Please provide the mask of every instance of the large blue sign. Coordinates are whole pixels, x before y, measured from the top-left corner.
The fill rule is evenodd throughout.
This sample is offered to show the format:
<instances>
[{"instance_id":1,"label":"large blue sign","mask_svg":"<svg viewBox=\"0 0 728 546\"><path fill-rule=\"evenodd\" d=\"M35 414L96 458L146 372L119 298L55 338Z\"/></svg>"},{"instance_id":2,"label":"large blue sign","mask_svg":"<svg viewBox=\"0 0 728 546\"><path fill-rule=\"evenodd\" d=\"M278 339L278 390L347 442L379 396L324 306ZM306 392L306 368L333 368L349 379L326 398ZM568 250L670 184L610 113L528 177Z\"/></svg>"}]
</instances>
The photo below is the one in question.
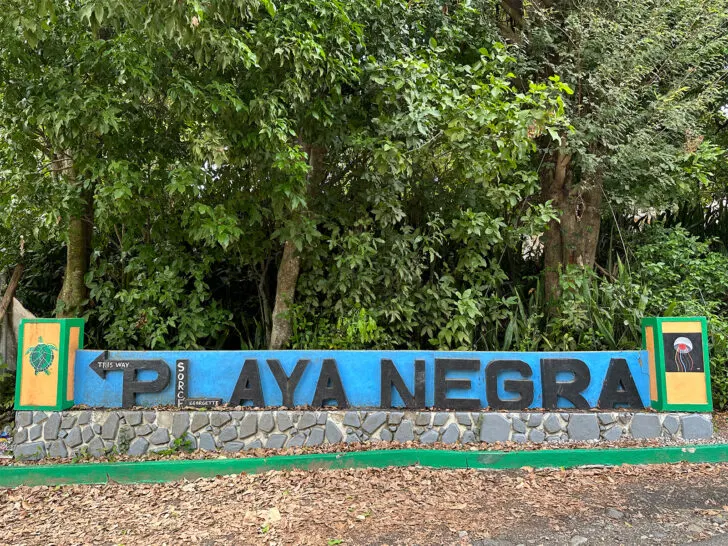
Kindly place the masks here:
<instances>
[{"instance_id":1,"label":"large blue sign","mask_svg":"<svg viewBox=\"0 0 728 546\"><path fill-rule=\"evenodd\" d=\"M256 351L152 352L79 350L76 354L75 379L75 403L95 407L116 407L174 405L180 406L251 405L258 407L328 406L370 408L406 407L411 409L433 407L446 409L475 410L483 408L516 410L531 408L643 408L649 406L649 375L646 351L545 353L394 351Z\"/></svg>"}]
</instances>

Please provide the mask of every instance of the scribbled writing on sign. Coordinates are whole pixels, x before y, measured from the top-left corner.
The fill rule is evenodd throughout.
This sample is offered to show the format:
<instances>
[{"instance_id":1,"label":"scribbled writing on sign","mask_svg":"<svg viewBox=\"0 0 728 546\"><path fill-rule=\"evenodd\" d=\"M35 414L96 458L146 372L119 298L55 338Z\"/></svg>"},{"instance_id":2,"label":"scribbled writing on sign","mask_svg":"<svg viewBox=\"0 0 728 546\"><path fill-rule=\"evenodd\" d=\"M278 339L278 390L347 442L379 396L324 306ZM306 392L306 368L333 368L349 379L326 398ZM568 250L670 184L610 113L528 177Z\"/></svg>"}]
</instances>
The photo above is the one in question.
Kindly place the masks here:
<instances>
[{"instance_id":1,"label":"scribbled writing on sign","mask_svg":"<svg viewBox=\"0 0 728 546\"><path fill-rule=\"evenodd\" d=\"M188 388L188 378L189 360L180 359L176 361L175 390L175 402L178 407L190 406L193 407L214 407L222 404L222 400L218 398L190 398L187 396Z\"/></svg>"}]
</instances>

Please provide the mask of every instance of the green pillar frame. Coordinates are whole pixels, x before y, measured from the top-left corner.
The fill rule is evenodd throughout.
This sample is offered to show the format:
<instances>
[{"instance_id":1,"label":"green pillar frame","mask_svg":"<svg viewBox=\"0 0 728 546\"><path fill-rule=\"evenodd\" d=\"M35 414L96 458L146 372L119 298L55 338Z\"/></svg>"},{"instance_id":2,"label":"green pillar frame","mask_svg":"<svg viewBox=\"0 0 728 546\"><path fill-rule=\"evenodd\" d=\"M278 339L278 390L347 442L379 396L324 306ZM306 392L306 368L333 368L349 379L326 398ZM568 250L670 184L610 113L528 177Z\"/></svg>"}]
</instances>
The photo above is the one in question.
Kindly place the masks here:
<instances>
[{"instance_id":1,"label":"green pillar frame","mask_svg":"<svg viewBox=\"0 0 728 546\"><path fill-rule=\"evenodd\" d=\"M711 412L713 408L710 374L710 364L708 338L708 326L706 317L644 317L641 322L642 336L642 350L648 350L648 341L652 342L655 351L651 356L654 360L654 377L652 377L653 370L650 370L650 376L651 385L656 385L656 398L651 394L651 407L657 411ZM664 341L664 326L670 323L690 323L699 325L704 363L704 372L667 372ZM705 387L707 403L669 403L668 398L667 373L701 374ZM652 336L651 341L646 330L652 327ZM694 330L691 334L697 334Z\"/></svg>"},{"instance_id":2,"label":"green pillar frame","mask_svg":"<svg viewBox=\"0 0 728 546\"><path fill-rule=\"evenodd\" d=\"M78 349L82 349L84 342L84 319L80 318L48 319L38 318L21 320L18 339L18 356L16 372L16 384L14 410L25 410L61 411L74 406L74 401L68 390L70 348L70 337L72 328L79 328ZM58 369L56 391L56 405L37 405L21 404L21 390L24 379L24 353L26 349L25 344L25 327L31 324L60 324L60 342L58 348L57 361Z\"/></svg>"}]
</instances>

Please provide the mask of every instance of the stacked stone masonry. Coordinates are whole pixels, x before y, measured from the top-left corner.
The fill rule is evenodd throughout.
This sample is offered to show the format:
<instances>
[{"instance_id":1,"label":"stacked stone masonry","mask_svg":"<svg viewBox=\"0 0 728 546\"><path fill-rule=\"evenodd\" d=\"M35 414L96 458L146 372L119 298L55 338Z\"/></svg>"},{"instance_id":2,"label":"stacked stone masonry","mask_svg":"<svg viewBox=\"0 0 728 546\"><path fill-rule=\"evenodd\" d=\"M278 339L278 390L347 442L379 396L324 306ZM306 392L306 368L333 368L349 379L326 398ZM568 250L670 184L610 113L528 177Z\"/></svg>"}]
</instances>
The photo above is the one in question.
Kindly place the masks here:
<instances>
[{"instance_id":1,"label":"stacked stone masonry","mask_svg":"<svg viewBox=\"0 0 728 546\"><path fill-rule=\"evenodd\" d=\"M521 443L600 441L612 442L620 440L664 438L682 440L709 439L713 434L712 416L708 414L627 412L595 413L558 412L548 413L443 412L382 410L364 411L100 411L81 410L59 412L17 411L13 450L16 458L31 460L49 457L101 456L116 453L140 456L149 453L182 448L229 452L259 448L285 448L329 444L385 441L453 444L490 443L511 441Z\"/></svg>"}]
</instances>

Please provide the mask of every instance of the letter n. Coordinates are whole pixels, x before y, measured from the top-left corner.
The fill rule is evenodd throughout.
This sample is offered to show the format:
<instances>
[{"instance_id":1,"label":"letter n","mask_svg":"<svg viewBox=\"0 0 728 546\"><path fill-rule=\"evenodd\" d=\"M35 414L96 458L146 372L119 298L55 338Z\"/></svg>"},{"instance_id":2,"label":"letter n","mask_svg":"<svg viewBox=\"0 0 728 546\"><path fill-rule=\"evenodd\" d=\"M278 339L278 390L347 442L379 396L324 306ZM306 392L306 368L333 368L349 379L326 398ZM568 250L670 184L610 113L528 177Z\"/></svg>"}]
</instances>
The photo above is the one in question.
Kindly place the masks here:
<instances>
[{"instance_id":1,"label":"letter n","mask_svg":"<svg viewBox=\"0 0 728 546\"><path fill-rule=\"evenodd\" d=\"M396 389L402 399L405 407L410 409L425 408L425 360L415 360L414 396L406 386L403 379L396 368L392 360L388 359L382 359L381 364L381 402L380 407L385 408L392 408L392 390Z\"/></svg>"}]
</instances>

